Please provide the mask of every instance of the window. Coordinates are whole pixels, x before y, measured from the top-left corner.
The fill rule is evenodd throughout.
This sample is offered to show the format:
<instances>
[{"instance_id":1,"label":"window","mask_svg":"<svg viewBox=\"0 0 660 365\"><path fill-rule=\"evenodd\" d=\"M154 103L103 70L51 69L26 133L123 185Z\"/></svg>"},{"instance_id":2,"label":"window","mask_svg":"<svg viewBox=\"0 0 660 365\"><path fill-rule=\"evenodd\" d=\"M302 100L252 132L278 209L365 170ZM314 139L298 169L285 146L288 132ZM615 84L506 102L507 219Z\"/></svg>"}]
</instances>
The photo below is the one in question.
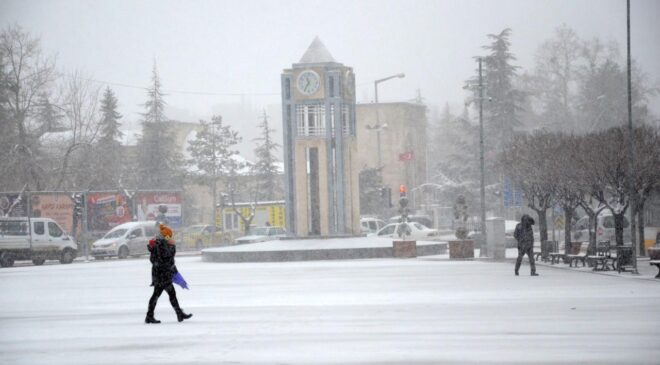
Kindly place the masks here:
<instances>
[{"instance_id":1,"label":"window","mask_svg":"<svg viewBox=\"0 0 660 365\"><path fill-rule=\"evenodd\" d=\"M394 225L390 225L381 230L378 234L380 236L385 235L389 235L393 234L396 227L395 223Z\"/></svg>"},{"instance_id":2,"label":"window","mask_svg":"<svg viewBox=\"0 0 660 365\"><path fill-rule=\"evenodd\" d=\"M34 230L34 234L41 235L45 234L45 226L44 222L34 222L33 225Z\"/></svg>"},{"instance_id":3,"label":"window","mask_svg":"<svg viewBox=\"0 0 660 365\"><path fill-rule=\"evenodd\" d=\"M321 104L314 104L312 105L296 105L297 136L325 136L325 106Z\"/></svg>"},{"instance_id":4,"label":"window","mask_svg":"<svg viewBox=\"0 0 660 365\"><path fill-rule=\"evenodd\" d=\"M331 97L335 97L334 76L329 76L328 83L329 81L329 96Z\"/></svg>"},{"instance_id":5,"label":"window","mask_svg":"<svg viewBox=\"0 0 660 365\"><path fill-rule=\"evenodd\" d=\"M138 228L134 230L128 235L130 236L141 237L142 235L142 230L139 228Z\"/></svg>"},{"instance_id":6,"label":"window","mask_svg":"<svg viewBox=\"0 0 660 365\"><path fill-rule=\"evenodd\" d=\"M346 104L342 104L341 119L343 131L344 135L351 135L350 130L348 122L349 118L348 117L348 105ZM331 125L334 133L335 120L334 119L334 104L332 104L331 107Z\"/></svg>"},{"instance_id":7,"label":"window","mask_svg":"<svg viewBox=\"0 0 660 365\"><path fill-rule=\"evenodd\" d=\"M291 95L291 82L289 78L285 79L285 99L288 100L290 99Z\"/></svg>"},{"instance_id":8,"label":"window","mask_svg":"<svg viewBox=\"0 0 660 365\"><path fill-rule=\"evenodd\" d=\"M147 227L145 228L146 232L146 235L150 237L155 236L156 234L156 229L153 227Z\"/></svg>"},{"instance_id":9,"label":"window","mask_svg":"<svg viewBox=\"0 0 660 365\"><path fill-rule=\"evenodd\" d=\"M239 230L240 228L238 220L238 215L231 213L225 213L225 217L224 221L225 225L225 230Z\"/></svg>"},{"instance_id":10,"label":"window","mask_svg":"<svg viewBox=\"0 0 660 365\"><path fill-rule=\"evenodd\" d=\"M370 221L368 222L369 226L368 228L373 232L373 231L377 231L378 227L377 228L377 223L374 221Z\"/></svg>"},{"instance_id":11,"label":"window","mask_svg":"<svg viewBox=\"0 0 660 365\"><path fill-rule=\"evenodd\" d=\"M63 233L59 226L53 222L48 222L48 226L49 234L51 237L60 237L64 234Z\"/></svg>"}]
</instances>

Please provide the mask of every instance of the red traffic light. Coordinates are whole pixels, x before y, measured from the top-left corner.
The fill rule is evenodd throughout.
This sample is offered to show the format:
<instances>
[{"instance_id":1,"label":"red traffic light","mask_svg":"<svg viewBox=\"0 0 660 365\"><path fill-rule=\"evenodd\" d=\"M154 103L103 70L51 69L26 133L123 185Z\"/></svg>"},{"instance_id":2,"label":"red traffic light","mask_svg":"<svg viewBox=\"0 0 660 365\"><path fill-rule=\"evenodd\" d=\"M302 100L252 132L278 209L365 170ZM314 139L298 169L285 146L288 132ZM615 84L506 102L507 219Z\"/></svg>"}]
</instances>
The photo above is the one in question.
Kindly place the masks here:
<instances>
[{"instance_id":1,"label":"red traffic light","mask_svg":"<svg viewBox=\"0 0 660 365\"><path fill-rule=\"evenodd\" d=\"M406 189L405 185L401 184L399 188L400 196L405 196L406 194Z\"/></svg>"}]
</instances>

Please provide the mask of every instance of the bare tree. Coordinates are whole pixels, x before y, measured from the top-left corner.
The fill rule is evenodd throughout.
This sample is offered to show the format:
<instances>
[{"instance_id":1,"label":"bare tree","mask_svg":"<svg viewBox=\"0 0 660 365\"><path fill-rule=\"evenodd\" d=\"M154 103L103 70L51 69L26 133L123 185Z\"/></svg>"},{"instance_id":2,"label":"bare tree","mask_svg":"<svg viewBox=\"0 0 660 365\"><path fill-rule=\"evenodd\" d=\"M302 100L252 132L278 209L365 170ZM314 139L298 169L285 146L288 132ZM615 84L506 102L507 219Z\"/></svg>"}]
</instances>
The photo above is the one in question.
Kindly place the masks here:
<instances>
[{"instance_id":1,"label":"bare tree","mask_svg":"<svg viewBox=\"0 0 660 365\"><path fill-rule=\"evenodd\" d=\"M58 177L54 185L54 190L59 190L66 186L64 181L68 180L67 188L90 188L89 183L93 179L92 162L84 151L89 149L98 136L100 126L98 108L100 87L93 84L89 77L79 71L75 71L66 77L63 88L63 105L65 124L69 137L65 143L62 155L57 159L60 163L57 169Z\"/></svg>"},{"instance_id":2,"label":"bare tree","mask_svg":"<svg viewBox=\"0 0 660 365\"><path fill-rule=\"evenodd\" d=\"M553 206L556 191L554 163L551 156L555 151L556 141L550 133L538 132L534 135L520 134L514 135L512 142L507 146L500 156L500 166L503 174L510 177L511 181L522 190L529 207L537 213L541 241L546 241L548 237L547 229L547 210Z\"/></svg>"},{"instance_id":3,"label":"bare tree","mask_svg":"<svg viewBox=\"0 0 660 365\"><path fill-rule=\"evenodd\" d=\"M3 174L3 183L7 187L16 187L26 182L31 188L40 189L43 183L42 168L39 163L38 136L35 131L40 130L39 126L33 124L33 116L38 95L45 91L56 78L54 58L47 57L42 54L39 39L25 32L19 26L15 25L6 28L0 35L0 62L3 66L6 79L7 93L4 107L10 127L8 131L13 137L8 152L2 159L3 171L8 172Z\"/></svg>"}]
</instances>

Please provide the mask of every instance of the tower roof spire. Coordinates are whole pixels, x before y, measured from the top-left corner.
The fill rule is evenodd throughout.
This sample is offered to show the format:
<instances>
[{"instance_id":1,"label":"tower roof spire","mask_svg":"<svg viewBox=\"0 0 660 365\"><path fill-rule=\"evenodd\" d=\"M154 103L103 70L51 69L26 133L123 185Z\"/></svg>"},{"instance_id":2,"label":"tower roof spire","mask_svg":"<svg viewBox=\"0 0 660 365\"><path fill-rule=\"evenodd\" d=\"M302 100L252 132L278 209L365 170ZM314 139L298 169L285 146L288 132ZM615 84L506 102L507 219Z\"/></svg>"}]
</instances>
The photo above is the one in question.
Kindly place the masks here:
<instances>
[{"instance_id":1,"label":"tower roof spire","mask_svg":"<svg viewBox=\"0 0 660 365\"><path fill-rule=\"evenodd\" d=\"M322 42L317 35L316 36L298 63L319 63L336 62L335 60Z\"/></svg>"}]
</instances>

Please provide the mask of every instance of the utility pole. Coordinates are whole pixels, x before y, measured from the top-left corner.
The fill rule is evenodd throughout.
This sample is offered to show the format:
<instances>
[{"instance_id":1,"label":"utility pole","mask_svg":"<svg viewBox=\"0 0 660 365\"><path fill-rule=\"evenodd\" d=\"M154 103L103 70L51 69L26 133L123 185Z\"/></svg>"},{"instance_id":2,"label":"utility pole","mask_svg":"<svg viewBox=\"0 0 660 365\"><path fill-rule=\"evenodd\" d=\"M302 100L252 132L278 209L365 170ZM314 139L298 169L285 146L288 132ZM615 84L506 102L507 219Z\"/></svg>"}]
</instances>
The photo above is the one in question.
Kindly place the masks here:
<instances>
[{"instance_id":1,"label":"utility pole","mask_svg":"<svg viewBox=\"0 0 660 365\"><path fill-rule=\"evenodd\" d=\"M635 179L634 162L635 158L634 153L634 134L632 122L632 107L631 84L631 52L630 29L630 0L627 0L627 79L628 113L628 142L629 162L628 191L629 189L631 238L633 273L638 274L637 266L636 241L636 215L637 204L635 184ZM640 250L644 249L642 248L643 242L640 242Z\"/></svg>"},{"instance_id":2,"label":"utility pole","mask_svg":"<svg viewBox=\"0 0 660 365\"><path fill-rule=\"evenodd\" d=\"M479 91L479 107L480 145L480 193L481 215L481 231L483 239L479 257L483 257L488 255L486 242L487 240L487 236L485 220L486 213L485 212L485 178L484 155L484 138L483 115L483 99L484 97L483 92L484 84L483 86L482 65L482 57L478 57L479 71L479 83L478 87Z\"/></svg>"}]
</instances>

